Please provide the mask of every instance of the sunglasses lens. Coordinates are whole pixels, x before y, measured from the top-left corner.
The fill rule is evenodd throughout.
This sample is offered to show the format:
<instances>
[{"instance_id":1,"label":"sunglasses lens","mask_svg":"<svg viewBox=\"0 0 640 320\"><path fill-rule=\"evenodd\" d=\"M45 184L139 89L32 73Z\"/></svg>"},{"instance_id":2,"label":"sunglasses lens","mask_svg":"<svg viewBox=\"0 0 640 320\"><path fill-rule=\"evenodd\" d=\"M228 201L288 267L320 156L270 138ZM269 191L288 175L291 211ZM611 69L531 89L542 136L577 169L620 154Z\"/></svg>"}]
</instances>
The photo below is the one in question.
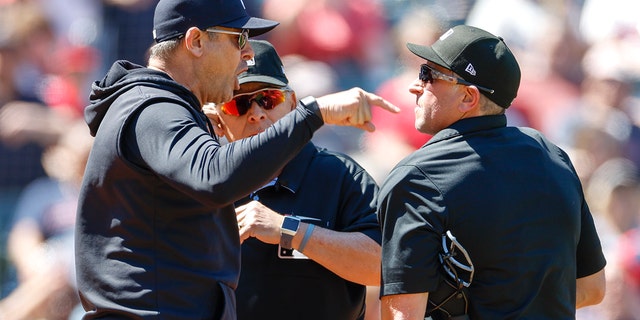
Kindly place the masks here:
<instances>
[{"instance_id":1,"label":"sunglasses lens","mask_svg":"<svg viewBox=\"0 0 640 320\"><path fill-rule=\"evenodd\" d=\"M239 35L238 43L240 50L244 49L245 45L246 46L248 39L248 30L243 30L240 36Z\"/></svg>"},{"instance_id":2,"label":"sunglasses lens","mask_svg":"<svg viewBox=\"0 0 640 320\"><path fill-rule=\"evenodd\" d=\"M423 81L424 82L429 83L433 81L432 72L431 74L431 69L426 66L427 65L422 65L420 71L419 76L419 80Z\"/></svg>"},{"instance_id":3,"label":"sunglasses lens","mask_svg":"<svg viewBox=\"0 0 640 320\"><path fill-rule=\"evenodd\" d=\"M239 96L228 102L223 105L221 109L225 113L229 115L236 116L240 116L246 114L249 109L251 105L251 96Z\"/></svg>"},{"instance_id":4,"label":"sunglasses lens","mask_svg":"<svg viewBox=\"0 0 640 320\"><path fill-rule=\"evenodd\" d=\"M223 104L223 105L221 109L224 113L230 115L237 116L241 115L238 112L236 101L235 99Z\"/></svg>"},{"instance_id":5,"label":"sunglasses lens","mask_svg":"<svg viewBox=\"0 0 640 320\"><path fill-rule=\"evenodd\" d=\"M262 108L266 110L270 110L274 108L285 100L284 93L279 90L266 90L261 92L256 95L254 99Z\"/></svg>"}]
</instances>

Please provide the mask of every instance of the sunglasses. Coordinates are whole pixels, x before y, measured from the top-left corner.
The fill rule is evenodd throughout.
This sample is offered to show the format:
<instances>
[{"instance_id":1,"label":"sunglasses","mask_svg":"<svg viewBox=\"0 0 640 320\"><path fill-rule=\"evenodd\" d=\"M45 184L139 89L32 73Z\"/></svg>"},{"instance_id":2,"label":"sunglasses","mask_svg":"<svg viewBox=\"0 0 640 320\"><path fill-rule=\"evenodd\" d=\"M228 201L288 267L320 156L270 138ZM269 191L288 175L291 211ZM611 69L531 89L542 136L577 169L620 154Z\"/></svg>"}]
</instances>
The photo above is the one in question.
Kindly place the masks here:
<instances>
[{"instance_id":1,"label":"sunglasses","mask_svg":"<svg viewBox=\"0 0 640 320\"><path fill-rule=\"evenodd\" d=\"M251 107L252 103L256 102L259 106L265 110L271 110L285 101L286 97L285 96L286 89L261 89L256 91L237 95L230 101L222 105L221 109L225 114L235 116L242 116L246 114Z\"/></svg>"},{"instance_id":2,"label":"sunglasses","mask_svg":"<svg viewBox=\"0 0 640 320\"><path fill-rule=\"evenodd\" d=\"M244 29L240 32L223 30L211 28L209 28L205 30L206 32L217 33L228 34L233 35L237 35L239 36L238 41L238 46L240 50L244 49L248 41L249 35L249 31L246 29Z\"/></svg>"},{"instance_id":3,"label":"sunglasses","mask_svg":"<svg viewBox=\"0 0 640 320\"><path fill-rule=\"evenodd\" d=\"M463 79L445 74L434 69L426 64L422 64L419 75L419 80L428 83L433 83L434 79L438 79L453 83L454 84L458 84L477 87L479 90L484 91L490 94L494 94L494 90L474 84Z\"/></svg>"}]
</instances>

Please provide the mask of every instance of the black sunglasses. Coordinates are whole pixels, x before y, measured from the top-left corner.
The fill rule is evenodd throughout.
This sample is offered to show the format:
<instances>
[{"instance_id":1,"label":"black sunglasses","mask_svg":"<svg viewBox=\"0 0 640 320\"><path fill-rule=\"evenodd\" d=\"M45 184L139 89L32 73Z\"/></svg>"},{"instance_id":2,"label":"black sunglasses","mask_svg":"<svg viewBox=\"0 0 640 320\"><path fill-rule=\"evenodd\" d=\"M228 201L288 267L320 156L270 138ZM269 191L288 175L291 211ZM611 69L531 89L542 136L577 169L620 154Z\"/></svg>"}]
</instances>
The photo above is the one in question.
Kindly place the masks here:
<instances>
[{"instance_id":1,"label":"black sunglasses","mask_svg":"<svg viewBox=\"0 0 640 320\"><path fill-rule=\"evenodd\" d=\"M457 84L477 87L479 90L484 91L490 94L494 94L494 90L474 84L463 79L445 74L439 71L434 69L426 64L422 64L419 75L419 80L428 83L433 83L434 79L438 79Z\"/></svg>"}]
</instances>

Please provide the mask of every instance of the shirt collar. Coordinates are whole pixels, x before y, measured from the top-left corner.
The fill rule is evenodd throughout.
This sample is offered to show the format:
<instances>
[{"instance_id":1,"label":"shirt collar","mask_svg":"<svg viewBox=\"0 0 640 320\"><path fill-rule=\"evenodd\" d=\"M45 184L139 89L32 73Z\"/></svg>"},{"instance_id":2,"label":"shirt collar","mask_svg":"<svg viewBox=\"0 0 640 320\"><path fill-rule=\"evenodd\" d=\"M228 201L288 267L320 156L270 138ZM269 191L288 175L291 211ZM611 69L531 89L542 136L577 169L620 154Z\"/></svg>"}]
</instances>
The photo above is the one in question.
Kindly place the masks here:
<instances>
[{"instance_id":1,"label":"shirt collar","mask_svg":"<svg viewBox=\"0 0 640 320\"><path fill-rule=\"evenodd\" d=\"M463 119L457 121L448 127L436 133L424 146L448 139L452 137L466 134L477 131L483 131L502 127L506 127L507 123L506 115L502 114L503 115L494 115L474 117Z\"/></svg>"},{"instance_id":2,"label":"shirt collar","mask_svg":"<svg viewBox=\"0 0 640 320\"><path fill-rule=\"evenodd\" d=\"M273 187L277 184L279 188L282 188L291 192L296 193L300 186L312 159L318 151L313 143L309 142L303 148L290 162L285 165L280 175L251 194L252 199L256 193L261 190L269 187Z\"/></svg>"}]
</instances>

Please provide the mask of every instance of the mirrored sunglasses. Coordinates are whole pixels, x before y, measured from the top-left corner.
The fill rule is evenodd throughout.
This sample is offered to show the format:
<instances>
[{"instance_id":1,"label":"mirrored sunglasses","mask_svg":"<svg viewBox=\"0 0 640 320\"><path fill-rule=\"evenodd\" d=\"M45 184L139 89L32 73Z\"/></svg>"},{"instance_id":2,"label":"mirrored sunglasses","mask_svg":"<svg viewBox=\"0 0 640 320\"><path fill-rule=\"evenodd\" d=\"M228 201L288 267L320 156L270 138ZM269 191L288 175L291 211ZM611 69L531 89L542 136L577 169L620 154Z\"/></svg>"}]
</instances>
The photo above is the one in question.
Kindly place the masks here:
<instances>
[{"instance_id":1,"label":"mirrored sunglasses","mask_svg":"<svg viewBox=\"0 0 640 320\"><path fill-rule=\"evenodd\" d=\"M285 95L286 89L262 89L257 91L237 95L230 101L222 105L221 110L226 114L234 116L241 116L246 114L251 107L252 103L256 102L259 106L265 110L271 110L285 101L286 97Z\"/></svg>"},{"instance_id":2,"label":"mirrored sunglasses","mask_svg":"<svg viewBox=\"0 0 640 320\"><path fill-rule=\"evenodd\" d=\"M422 81L426 83L433 83L434 79L438 79L457 84L477 87L479 90L484 91L490 94L494 94L494 90L474 84L463 79L445 74L441 72L434 69L426 64L422 64L418 78Z\"/></svg>"},{"instance_id":3,"label":"mirrored sunglasses","mask_svg":"<svg viewBox=\"0 0 640 320\"><path fill-rule=\"evenodd\" d=\"M238 35L239 36L238 41L238 46L240 50L243 50L246 45L248 41L249 35L249 31L246 29L244 29L240 32L224 30L217 29L213 28L210 28L205 30L206 32L217 33L236 35Z\"/></svg>"}]
</instances>

